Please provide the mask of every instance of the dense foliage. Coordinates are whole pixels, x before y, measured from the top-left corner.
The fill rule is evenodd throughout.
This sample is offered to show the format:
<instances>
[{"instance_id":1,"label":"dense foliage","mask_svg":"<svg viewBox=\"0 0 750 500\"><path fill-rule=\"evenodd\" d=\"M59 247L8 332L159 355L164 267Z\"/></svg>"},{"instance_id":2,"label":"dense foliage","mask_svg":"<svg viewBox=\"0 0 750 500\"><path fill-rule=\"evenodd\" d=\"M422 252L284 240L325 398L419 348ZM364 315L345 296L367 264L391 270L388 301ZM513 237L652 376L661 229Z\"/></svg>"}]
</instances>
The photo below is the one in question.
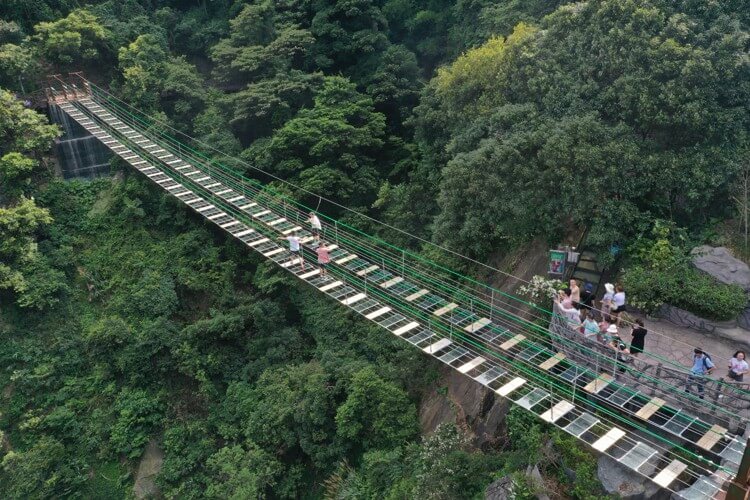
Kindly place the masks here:
<instances>
[{"instance_id":1,"label":"dense foliage","mask_svg":"<svg viewBox=\"0 0 750 500\"><path fill-rule=\"evenodd\" d=\"M437 381L436 365L372 326L354 318L256 258L124 168L113 179L64 183L50 176L49 149L59 130L12 95L38 92L46 75L78 70L149 115L215 148L244 160L233 165L257 176L256 166L301 188L275 186L311 204L321 202L311 191L478 259L490 259L539 237L555 244L571 228L588 228L587 244L610 256L610 246L627 250L625 280L630 298L651 310L666 301L716 319L729 318L744 304L744 295L734 287L720 287L687 266L688 245L714 223L733 216L737 174L747 169L750 122L749 6L747 0L712 2L648 0L431 0L416 2L404 0L8 0L0 3L0 87L0 141L0 492L7 498L83 497L122 498L131 487L138 460L149 443L160 445L166 456L157 482L166 498L330 497L335 498L449 498L479 496L492 479L538 464L546 478L577 499L597 495L593 460L568 440L522 415L510 414L499 445L482 454L454 426L444 426L431 437L420 436L418 401ZM435 250L401 233L328 205L327 213L436 258ZM651 231L659 218L685 237L678 243ZM521 498L533 494L521 473L515 478Z\"/></svg>"}]
</instances>

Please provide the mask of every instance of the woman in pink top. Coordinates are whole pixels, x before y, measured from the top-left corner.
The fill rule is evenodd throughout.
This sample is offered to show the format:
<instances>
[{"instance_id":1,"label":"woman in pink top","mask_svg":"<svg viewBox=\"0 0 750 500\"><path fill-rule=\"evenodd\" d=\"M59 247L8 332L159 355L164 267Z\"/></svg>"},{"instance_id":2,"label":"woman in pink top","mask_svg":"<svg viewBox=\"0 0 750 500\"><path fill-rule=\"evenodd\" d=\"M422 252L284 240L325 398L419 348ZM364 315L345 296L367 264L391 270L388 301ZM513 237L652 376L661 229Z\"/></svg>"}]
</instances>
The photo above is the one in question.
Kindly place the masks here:
<instances>
[{"instance_id":1,"label":"woman in pink top","mask_svg":"<svg viewBox=\"0 0 750 500\"><path fill-rule=\"evenodd\" d=\"M330 262L330 258L328 249L324 242L321 242L319 246L316 251L317 253L317 261L321 272L321 276L327 276L327 266Z\"/></svg>"},{"instance_id":2,"label":"woman in pink top","mask_svg":"<svg viewBox=\"0 0 750 500\"><path fill-rule=\"evenodd\" d=\"M732 381L742 382L744 375L750 371L750 367L745 359L745 351L739 350L733 356L729 363L729 369L728 376Z\"/></svg>"}]
</instances>

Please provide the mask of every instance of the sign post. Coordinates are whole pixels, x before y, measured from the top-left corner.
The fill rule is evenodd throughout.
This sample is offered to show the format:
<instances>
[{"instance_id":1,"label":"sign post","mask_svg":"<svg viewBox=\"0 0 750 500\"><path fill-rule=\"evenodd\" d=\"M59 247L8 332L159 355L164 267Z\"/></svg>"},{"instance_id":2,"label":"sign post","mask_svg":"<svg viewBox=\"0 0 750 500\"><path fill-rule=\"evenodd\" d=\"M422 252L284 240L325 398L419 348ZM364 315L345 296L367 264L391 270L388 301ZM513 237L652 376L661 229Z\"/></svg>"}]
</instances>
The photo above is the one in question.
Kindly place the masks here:
<instances>
[{"instance_id":1,"label":"sign post","mask_svg":"<svg viewBox=\"0 0 750 500\"><path fill-rule=\"evenodd\" d=\"M564 250L550 250L549 253L548 270L548 274L554 276L563 276L565 271L566 253L568 253Z\"/></svg>"}]
</instances>

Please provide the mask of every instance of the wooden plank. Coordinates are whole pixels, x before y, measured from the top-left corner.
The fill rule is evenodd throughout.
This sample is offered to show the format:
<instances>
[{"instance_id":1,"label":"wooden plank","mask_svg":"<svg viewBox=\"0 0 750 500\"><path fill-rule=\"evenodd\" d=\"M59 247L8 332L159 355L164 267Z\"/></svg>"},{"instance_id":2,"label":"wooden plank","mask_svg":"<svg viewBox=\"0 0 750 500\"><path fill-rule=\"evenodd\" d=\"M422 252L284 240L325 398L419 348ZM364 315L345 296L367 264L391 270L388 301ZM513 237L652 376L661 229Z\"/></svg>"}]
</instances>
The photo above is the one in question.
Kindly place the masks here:
<instances>
[{"instance_id":1,"label":"wooden plank","mask_svg":"<svg viewBox=\"0 0 750 500\"><path fill-rule=\"evenodd\" d=\"M248 229L234 235L239 238L239 237L244 236L252 233L256 231L253 229Z\"/></svg>"},{"instance_id":2,"label":"wooden plank","mask_svg":"<svg viewBox=\"0 0 750 500\"><path fill-rule=\"evenodd\" d=\"M343 264L357 258L357 255L355 254L351 254L347 256L335 261L336 264Z\"/></svg>"},{"instance_id":3,"label":"wooden plank","mask_svg":"<svg viewBox=\"0 0 750 500\"><path fill-rule=\"evenodd\" d=\"M209 210L213 208L217 208L213 205L209 204L196 210L199 212L203 212Z\"/></svg>"},{"instance_id":4,"label":"wooden plank","mask_svg":"<svg viewBox=\"0 0 750 500\"><path fill-rule=\"evenodd\" d=\"M258 218L265 215L269 214L272 212L269 210L264 210L257 213L251 215L254 216L252 217Z\"/></svg>"},{"instance_id":5,"label":"wooden plank","mask_svg":"<svg viewBox=\"0 0 750 500\"><path fill-rule=\"evenodd\" d=\"M675 459L653 478L653 482L663 488L668 488L671 483L687 468L686 464L677 459Z\"/></svg>"},{"instance_id":6,"label":"wooden plank","mask_svg":"<svg viewBox=\"0 0 750 500\"><path fill-rule=\"evenodd\" d=\"M253 247L269 241L271 241L267 238L261 238L261 239L248 243L249 246Z\"/></svg>"},{"instance_id":7,"label":"wooden plank","mask_svg":"<svg viewBox=\"0 0 750 500\"><path fill-rule=\"evenodd\" d=\"M544 370L548 370L556 365L565 358L565 353L560 352L549 358L540 364L539 367Z\"/></svg>"},{"instance_id":8,"label":"wooden plank","mask_svg":"<svg viewBox=\"0 0 750 500\"><path fill-rule=\"evenodd\" d=\"M299 231L303 228L299 226L296 226L292 228L287 230L282 231L282 234L287 235L297 231Z\"/></svg>"},{"instance_id":9,"label":"wooden plank","mask_svg":"<svg viewBox=\"0 0 750 500\"><path fill-rule=\"evenodd\" d=\"M727 431L727 429L715 424L703 435L697 443L698 446L706 450L710 451L714 446L724 435Z\"/></svg>"},{"instance_id":10,"label":"wooden plank","mask_svg":"<svg viewBox=\"0 0 750 500\"><path fill-rule=\"evenodd\" d=\"M401 277L396 277L391 279L379 285L383 288L388 288L394 285L403 281L405 280Z\"/></svg>"},{"instance_id":11,"label":"wooden plank","mask_svg":"<svg viewBox=\"0 0 750 500\"><path fill-rule=\"evenodd\" d=\"M276 255L284 251L284 249L282 248L276 248L264 254L262 254L266 257L270 257L274 255Z\"/></svg>"},{"instance_id":12,"label":"wooden plank","mask_svg":"<svg viewBox=\"0 0 750 500\"><path fill-rule=\"evenodd\" d=\"M370 273L371 272L378 269L380 267L377 265L373 265L363 270L356 272L357 276L363 276Z\"/></svg>"},{"instance_id":13,"label":"wooden plank","mask_svg":"<svg viewBox=\"0 0 750 500\"><path fill-rule=\"evenodd\" d=\"M424 348L423 347L423 351L431 354L439 351L452 344L452 340L444 338Z\"/></svg>"},{"instance_id":14,"label":"wooden plank","mask_svg":"<svg viewBox=\"0 0 750 500\"><path fill-rule=\"evenodd\" d=\"M350 305L359 301L365 298L367 294L363 293L359 293L355 295L345 299L341 301L344 305Z\"/></svg>"},{"instance_id":15,"label":"wooden plank","mask_svg":"<svg viewBox=\"0 0 750 500\"><path fill-rule=\"evenodd\" d=\"M307 279L320 273L320 269L315 269L311 271L310 271L299 276L300 279Z\"/></svg>"},{"instance_id":16,"label":"wooden plank","mask_svg":"<svg viewBox=\"0 0 750 500\"><path fill-rule=\"evenodd\" d=\"M281 223L286 221L287 219L282 217L282 218L272 221L267 224L270 226L274 226ZM218 192L217 195L219 194Z\"/></svg>"},{"instance_id":17,"label":"wooden plank","mask_svg":"<svg viewBox=\"0 0 750 500\"><path fill-rule=\"evenodd\" d=\"M508 350L510 349L522 341L526 338L525 336L521 334L517 334L517 335L500 345L500 348L504 350Z\"/></svg>"},{"instance_id":18,"label":"wooden plank","mask_svg":"<svg viewBox=\"0 0 750 500\"><path fill-rule=\"evenodd\" d=\"M240 224L240 222L235 220L230 222L229 222L220 226L222 229L226 229L232 227L232 226Z\"/></svg>"},{"instance_id":19,"label":"wooden plank","mask_svg":"<svg viewBox=\"0 0 750 500\"><path fill-rule=\"evenodd\" d=\"M228 215L227 213L223 212L219 212L219 213L209 216L208 219L211 220L217 219Z\"/></svg>"},{"instance_id":20,"label":"wooden plank","mask_svg":"<svg viewBox=\"0 0 750 500\"><path fill-rule=\"evenodd\" d=\"M424 295L429 293L429 290L425 289L423 289L410 295L405 298L405 300L411 302L423 296Z\"/></svg>"},{"instance_id":21,"label":"wooden plank","mask_svg":"<svg viewBox=\"0 0 750 500\"><path fill-rule=\"evenodd\" d=\"M562 400L555 405L551 408L540 415L541 419L547 422L553 423L576 407L574 404L566 400Z\"/></svg>"},{"instance_id":22,"label":"wooden plank","mask_svg":"<svg viewBox=\"0 0 750 500\"><path fill-rule=\"evenodd\" d=\"M602 373L583 388L588 392L594 394L598 393L611 383L614 379L612 376L605 373Z\"/></svg>"},{"instance_id":23,"label":"wooden plank","mask_svg":"<svg viewBox=\"0 0 750 500\"><path fill-rule=\"evenodd\" d=\"M654 398L650 401L636 413L636 416L642 419L646 420L648 419L665 404L665 401L659 398Z\"/></svg>"},{"instance_id":24,"label":"wooden plank","mask_svg":"<svg viewBox=\"0 0 750 500\"><path fill-rule=\"evenodd\" d=\"M327 284L322 287L319 288L320 291L325 292L333 289L338 287L339 286L343 285L343 281L334 281L334 282Z\"/></svg>"},{"instance_id":25,"label":"wooden plank","mask_svg":"<svg viewBox=\"0 0 750 500\"><path fill-rule=\"evenodd\" d=\"M480 365L486 361L486 359L480 356L466 363L457 369L459 372L464 374L470 371Z\"/></svg>"},{"instance_id":26,"label":"wooden plank","mask_svg":"<svg viewBox=\"0 0 750 500\"><path fill-rule=\"evenodd\" d=\"M616 442L624 436L625 436L626 432L616 427L614 427L606 433L595 442L591 446L596 450L602 452L606 451L609 448Z\"/></svg>"},{"instance_id":27,"label":"wooden plank","mask_svg":"<svg viewBox=\"0 0 750 500\"><path fill-rule=\"evenodd\" d=\"M374 319L382 315L391 311L392 309L389 307L385 306L375 311L370 313L365 316L368 319Z\"/></svg>"},{"instance_id":28,"label":"wooden plank","mask_svg":"<svg viewBox=\"0 0 750 500\"><path fill-rule=\"evenodd\" d=\"M421 325L417 322L411 322L393 331L394 334L398 336L402 335L407 332L411 330L420 326Z\"/></svg>"},{"instance_id":29,"label":"wooden plank","mask_svg":"<svg viewBox=\"0 0 750 500\"><path fill-rule=\"evenodd\" d=\"M229 201L227 202L234 203L238 201L243 199L244 197L243 195L239 195L241 196L234 197L230 199L226 200Z\"/></svg>"},{"instance_id":30,"label":"wooden plank","mask_svg":"<svg viewBox=\"0 0 750 500\"><path fill-rule=\"evenodd\" d=\"M512 380L496 390L496 393L502 396L507 396L514 391L526 383L525 379L518 377Z\"/></svg>"},{"instance_id":31,"label":"wooden plank","mask_svg":"<svg viewBox=\"0 0 750 500\"><path fill-rule=\"evenodd\" d=\"M257 206L257 203L253 202L246 205L239 207L240 210L246 210L255 206Z\"/></svg>"},{"instance_id":32,"label":"wooden plank","mask_svg":"<svg viewBox=\"0 0 750 500\"><path fill-rule=\"evenodd\" d=\"M446 313L458 307L458 304L454 303L450 303L440 308L433 312L433 314L437 316L441 316Z\"/></svg>"},{"instance_id":33,"label":"wooden plank","mask_svg":"<svg viewBox=\"0 0 750 500\"><path fill-rule=\"evenodd\" d=\"M465 327L465 330L470 333L472 333L478 330L491 323L491 320L487 318L482 318L477 321Z\"/></svg>"}]
</instances>

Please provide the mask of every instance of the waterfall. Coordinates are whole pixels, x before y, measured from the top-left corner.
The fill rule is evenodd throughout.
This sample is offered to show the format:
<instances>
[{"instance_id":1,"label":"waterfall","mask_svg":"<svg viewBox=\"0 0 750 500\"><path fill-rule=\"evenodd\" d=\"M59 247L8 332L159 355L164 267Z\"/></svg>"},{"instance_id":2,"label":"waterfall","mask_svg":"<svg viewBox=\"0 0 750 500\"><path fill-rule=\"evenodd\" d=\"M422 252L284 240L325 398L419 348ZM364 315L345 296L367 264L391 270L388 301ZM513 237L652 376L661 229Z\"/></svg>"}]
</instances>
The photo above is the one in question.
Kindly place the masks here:
<instances>
[{"instance_id":1,"label":"waterfall","mask_svg":"<svg viewBox=\"0 0 750 500\"><path fill-rule=\"evenodd\" d=\"M56 143L56 150L58 159L64 179L82 178L89 179L108 175L110 171L109 162L112 156L111 151L92 135L56 106L50 105L49 110L52 122L58 124L63 130L63 135Z\"/></svg>"}]
</instances>

